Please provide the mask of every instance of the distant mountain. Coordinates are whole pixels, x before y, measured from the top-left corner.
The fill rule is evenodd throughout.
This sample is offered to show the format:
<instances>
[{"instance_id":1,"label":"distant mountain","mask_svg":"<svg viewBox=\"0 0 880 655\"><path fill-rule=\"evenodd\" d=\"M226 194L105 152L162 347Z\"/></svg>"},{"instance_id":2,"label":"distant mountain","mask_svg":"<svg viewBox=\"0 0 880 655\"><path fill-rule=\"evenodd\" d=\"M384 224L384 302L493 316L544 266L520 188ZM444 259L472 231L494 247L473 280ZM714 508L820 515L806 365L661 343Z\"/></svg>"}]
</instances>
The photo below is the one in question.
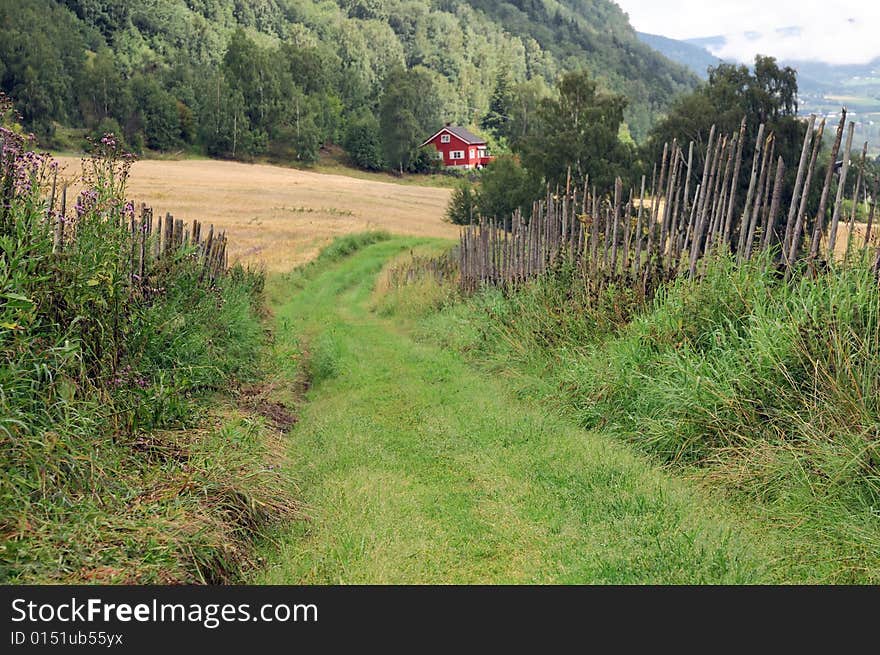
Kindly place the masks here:
<instances>
[{"instance_id":1,"label":"distant mountain","mask_svg":"<svg viewBox=\"0 0 880 655\"><path fill-rule=\"evenodd\" d=\"M866 64L857 64L835 65L812 61L785 61L786 64L798 69L802 92L841 91L840 87L860 87L864 91L873 89L873 95L880 101L880 57Z\"/></svg>"},{"instance_id":2,"label":"distant mountain","mask_svg":"<svg viewBox=\"0 0 880 655\"><path fill-rule=\"evenodd\" d=\"M827 113L830 106L845 104L854 111L871 113L880 112L880 57L866 64L830 64L822 62L792 59L780 59L780 64L793 67L798 71L799 94L801 98L802 113ZM723 48L726 40L724 36L716 35L677 42L671 39L666 40L700 49L708 55ZM796 34L801 30L797 26L776 30L781 37ZM744 36L750 37L753 33L745 33Z\"/></svg>"},{"instance_id":3,"label":"distant mountain","mask_svg":"<svg viewBox=\"0 0 880 655\"><path fill-rule=\"evenodd\" d=\"M714 56L704 47L690 42L677 40L662 36L640 32L636 32L639 40L665 56L672 61L685 66L691 70L702 79L708 78L707 69L718 65L721 61L718 57Z\"/></svg>"},{"instance_id":4,"label":"distant mountain","mask_svg":"<svg viewBox=\"0 0 880 655\"><path fill-rule=\"evenodd\" d=\"M681 42L698 47L703 49L710 53L721 49L725 45L726 41L725 37L720 35L716 35L714 36L691 38Z\"/></svg>"},{"instance_id":5,"label":"distant mountain","mask_svg":"<svg viewBox=\"0 0 880 655\"><path fill-rule=\"evenodd\" d=\"M810 94L828 92L836 93L843 90L837 87L851 85L855 82L855 86L871 85L871 78L880 77L880 58L866 64L832 64L816 61L792 59L780 59L780 63L798 69L800 90L802 94ZM726 36L715 35L706 37L692 38L680 41L663 37L650 37L671 42L666 48L673 49L677 47L683 49L696 48L717 62L721 60L712 53L721 51L726 43ZM785 37L799 34L802 29L796 26L777 29L776 33L781 37ZM743 36L753 39L758 38L760 34L753 32L745 32ZM684 62L668 55L663 49L651 45L675 61ZM694 54L695 59L700 55Z\"/></svg>"},{"instance_id":6,"label":"distant mountain","mask_svg":"<svg viewBox=\"0 0 880 655\"><path fill-rule=\"evenodd\" d=\"M866 64L829 64L824 62L780 59L779 64L794 67L798 72L799 98L799 113L803 115L816 114L833 120L842 106L846 106L850 115L856 122L856 144L868 140L871 144L880 145L880 57ZM723 62L713 53L722 51L726 43L726 37L719 35L679 40L643 33L637 33L640 40L675 62L686 66L706 80L706 68ZM799 34L800 28L794 26L776 30L781 37ZM745 32L743 36L753 39L759 37L757 33Z\"/></svg>"}]
</instances>

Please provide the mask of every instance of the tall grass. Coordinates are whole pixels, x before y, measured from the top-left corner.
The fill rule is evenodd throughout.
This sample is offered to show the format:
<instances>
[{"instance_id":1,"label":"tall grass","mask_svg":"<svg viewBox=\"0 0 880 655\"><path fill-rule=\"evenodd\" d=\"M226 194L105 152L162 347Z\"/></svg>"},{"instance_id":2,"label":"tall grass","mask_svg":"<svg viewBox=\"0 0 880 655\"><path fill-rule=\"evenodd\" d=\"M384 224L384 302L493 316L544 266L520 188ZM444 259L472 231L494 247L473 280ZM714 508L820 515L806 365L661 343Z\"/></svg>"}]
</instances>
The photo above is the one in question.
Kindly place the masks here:
<instances>
[{"instance_id":1,"label":"tall grass","mask_svg":"<svg viewBox=\"0 0 880 655\"><path fill-rule=\"evenodd\" d=\"M24 139L4 130L0 163L0 525L0 581L94 580L189 581L222 579L234 572L233 560L242 556L242 527L266 513L285 511L286 498L274 487L279 480L260 468L267 449L259 425L231 414L229 421L204 428L203 393L254 376L263 338L259 315L264 283L262 273L236 268L213 284L203 280L193 252L181 251L135 284L129 269L130 236L124 226L133 207L123 199L129 163L109 137L85 168L86 187L65 219L66 240L58 244L53 232L58 205L50 202L54 165L48 157L30 152ZM167 428L191 428L186 433L167 432Z\"/></svg>"},{"instance_id":2,"label":"tall grass","mask_svg":"<svg viewBox=\"0 0 880 655\"><path fill-rule=\"evenodd\" d=\"M383 316L397 316L413 318L426 312L440 309L459 295L453 283L458 280L457 262L448 256L448 245L440 243L427 243L410 249L390 259L383 268L377 279L371 302L371 308Z\"/></svg>"},{"instance_id":3,"label":"tall grass","mask_svg":"<svg viewBox=\"0 0 880 655\"><path fill-rule=\"evenodd\" d=\"M791 557L814 568L818 580L880 582L880 287L868 261L836 266L822 274L786 283L761 259L741 266L722 256L712 262L702 280L679 279L663 286L647 304L625 289L608 288L599 298L588 298L570 272L557 271L511 294L488 289L425 318L427 333L496 367L537 373L545 384L536 392L555 398L585 426L625 439L667 464L709 481L712 488L745 500L750 510L789 526L799 546Z\"/></svg>"}]
</instances>

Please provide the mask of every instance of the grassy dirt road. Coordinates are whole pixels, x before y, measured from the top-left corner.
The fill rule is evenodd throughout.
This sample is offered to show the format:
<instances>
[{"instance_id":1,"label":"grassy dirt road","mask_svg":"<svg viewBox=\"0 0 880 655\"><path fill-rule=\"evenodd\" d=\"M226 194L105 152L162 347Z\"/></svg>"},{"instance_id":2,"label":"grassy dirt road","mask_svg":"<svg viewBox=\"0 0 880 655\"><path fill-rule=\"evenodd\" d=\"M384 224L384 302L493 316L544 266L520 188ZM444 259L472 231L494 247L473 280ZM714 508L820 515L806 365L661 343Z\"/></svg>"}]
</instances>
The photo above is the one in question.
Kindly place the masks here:
<instances>
[{"instance_id":1,"label":"grassy dirt road","mask_svg":"<svg viewBox=\"0 0 880 655\"><path fill-rule=\"evenodd\" d=\"M411 238L378 242L332 264L315 266L311 275L278 277L273 291L276 328L276 355L282 368L291 366L298 351L308 349L312 384L297 427L289 434L290 475L311 519L286 526L261 548L266 565L253 573L253 583L745 583L779 581L780 548L762 525L742 518L698 484L672 475L607 436L583 431L548 408L516 398L500 380L467 364L460 355L414 339L406 325L371 313L368 302L377 275L390 257L425 241Z\"/></svg>"}]
</instances>

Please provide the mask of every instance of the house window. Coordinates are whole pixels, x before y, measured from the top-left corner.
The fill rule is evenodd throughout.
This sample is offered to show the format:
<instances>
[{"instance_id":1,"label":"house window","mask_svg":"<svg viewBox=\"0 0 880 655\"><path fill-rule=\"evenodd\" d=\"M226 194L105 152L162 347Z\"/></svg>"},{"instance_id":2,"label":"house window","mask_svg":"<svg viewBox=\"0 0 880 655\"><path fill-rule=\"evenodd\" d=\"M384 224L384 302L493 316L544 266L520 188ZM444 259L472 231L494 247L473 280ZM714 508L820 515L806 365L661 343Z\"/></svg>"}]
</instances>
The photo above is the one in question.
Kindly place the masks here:
<instances>
[{"instance_id":1,"label":"house window","mask_svg":"<svg viewBox=\"0 0 880 655\"><path fill-rule=\"evenodd\" d=\"M444 134L442 135L441 136L441 143L443 144L449 144L451 139L449 134Z\"/></svg>"},{"instance_id":2,"label":"house window","mask_svg":"<svg viewBox=\"0 0 880 655\"><path fill-rule=\"evenodd\" d=\"M450 151L450 159L455 160L460 159L464 159L465 157L465 152L460 150L456 151Z\"/></svg>"}]
</instances>

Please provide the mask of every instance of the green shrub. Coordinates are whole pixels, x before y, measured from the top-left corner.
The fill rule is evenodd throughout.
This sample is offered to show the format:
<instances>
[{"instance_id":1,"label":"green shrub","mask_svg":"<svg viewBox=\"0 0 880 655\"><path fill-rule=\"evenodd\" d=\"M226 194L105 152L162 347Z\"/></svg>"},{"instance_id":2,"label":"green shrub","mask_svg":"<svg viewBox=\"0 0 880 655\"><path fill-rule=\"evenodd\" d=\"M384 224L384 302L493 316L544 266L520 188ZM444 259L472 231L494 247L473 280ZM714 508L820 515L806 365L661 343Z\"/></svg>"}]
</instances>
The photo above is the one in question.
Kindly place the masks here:
<instances>
[{"instance_id":1,"label":"green shrub","mask_svg":"<svg viewBox=\"0 0 880 655\"><path fill-rule=\"evenodd\" d=\"M447 220L456 225L467 225L478 221L479 217L479 211L477 205L477 195L471 183L467 181L460 181L456 186L451 197L447 208L446 215Z\"/></svg>"},{"instance_id":2,"label":"green shrub","mask_svg":"<svg viewBox=\"0 0 880 655\"><path fill-rule=\"evenodd\" d=\"M542 194L541 180L523 167L517 157L504 154L488 165L481 173L480 184L477 194L477 202L479 213L482 217L506 221L511 217L516 210L520 209L526 217L530 216L532 203Z\"/></svg>"},{"instance_id":3,"label":"green shrub","mask_svg":"<svg viewBox=\"0 0 880 655\"><path fill-rule=\"evenodd\" d=\"M217 479L208 469L221 468L227 490L246 489L248 470L234 468L232 450L201 466L193 462L201 436L173 446L152 444L156 438L144 434L153 429L193 425L198 417L198 393L254 377L264 336L259 317L264 281L263 273L236 268L212 283L202 277L202 267L193 251L183 251L152 269L143 284L133 284L127 259L132 247L127 226L133 207L123 200L129 160L121 156L113 136L105 137L83 174L87 189L76 199L74 213L66 218L66 241L56 245L47 194L54 165L47 157L28 152L23 140L3 130L4 149L0 166L0 414L0 528L5 536L0 551L0 581L81 580L94 566L109 567L126 579L193 580L193 555L218 552L223 523L205 511L198 480ZM166 496L151 496L151 488L182 477L193 476L166 498L180 509L172 520L160 514ZM147 552L162 552L162 564L152 567ZM145 560L134 566L128 553L144 550ZM138 516L141 499L156 515ZM251 481L262 490L261 473ZM124 561L136 568L118 569ZM158 537L165 530L177 536Z\"/></svg>"},{"instance_id":4,"label":"green shrub","mask_svg":"<svg viewBox=\"0 0 880 655\"><path fill-rule=\"evenodd\" d=\"M352 162L357 166L365 170L381 170L385 168L385 163L382 148L381 135L378 121L370 112L351 120L346 130L343 145Z\"/></svg>"}]
</instances>

